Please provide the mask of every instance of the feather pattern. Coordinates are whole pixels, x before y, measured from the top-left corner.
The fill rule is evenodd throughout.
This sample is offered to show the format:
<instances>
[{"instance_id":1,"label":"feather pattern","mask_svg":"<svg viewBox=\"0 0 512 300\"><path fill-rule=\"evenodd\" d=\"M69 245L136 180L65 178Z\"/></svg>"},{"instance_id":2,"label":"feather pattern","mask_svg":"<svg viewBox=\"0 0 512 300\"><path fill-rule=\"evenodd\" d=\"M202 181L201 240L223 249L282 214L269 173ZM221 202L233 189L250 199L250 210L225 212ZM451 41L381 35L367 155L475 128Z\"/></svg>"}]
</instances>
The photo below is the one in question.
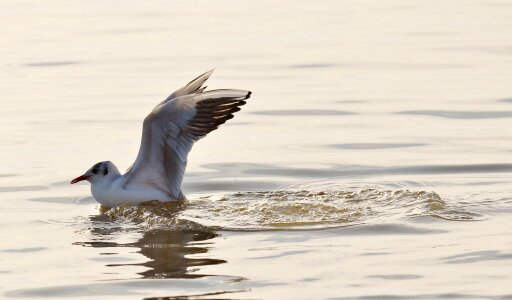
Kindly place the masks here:
<instances>
[{"instance_id":1,"label":"feather pattern","mask_svg":"<svg viewBox=\"0 0 512 300\"><path fill-rule=\"evenodd\" d=\"M138 155L133 165L123 176L122 186L126 189L144 189L149 186L168 195L170 200L184 199L181 187L187 162L187 157L194 143L230 119L245 104L247 99L251 96L251 92L243 90L225 89L206 91L202 85L214 71L212 70L201 75L173 93L163 101L157 105L144 121L141 143Z\"/></svg>"},{"instance_id":2,"label":"feather pattern","mask_svg":"<svg viewBox=\"0 0 512 300\"><path fill-rule=\"evenodd\" d=\"M172 100L177 97L185 95L194 94L203 92L206 88L206 87L207 86L203 87L202 86L209 78L214 71L214 69L212 69L200 75L188 83L188 84L174 92L156 106L157 107L166 103Z\"/></svg>"}]
</instances>

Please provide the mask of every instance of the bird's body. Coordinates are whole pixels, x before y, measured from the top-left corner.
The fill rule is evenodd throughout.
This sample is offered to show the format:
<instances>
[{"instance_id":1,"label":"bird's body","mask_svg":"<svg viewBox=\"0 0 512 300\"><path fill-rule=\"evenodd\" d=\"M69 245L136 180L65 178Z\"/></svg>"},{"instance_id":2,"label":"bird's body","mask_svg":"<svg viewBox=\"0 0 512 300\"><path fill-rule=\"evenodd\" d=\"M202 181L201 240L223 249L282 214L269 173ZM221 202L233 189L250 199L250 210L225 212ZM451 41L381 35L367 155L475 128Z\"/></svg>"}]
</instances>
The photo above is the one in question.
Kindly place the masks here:
<instances>
[{"instance_id":1,"label":"bird's body","mask_svg":"<svg viewBox=\"0 0 512 300\"><path fill-rule=\"evenodd\" d=\"M164 202L179 200L184 200L184 197L177 198L171 197L167 192L152 188L150 185L142 184L138 186L131 185L127 187L123 186L124 179L122 175L119 175L111 180L97 183L91 185L91 193L96 200L103 205L109 207L115 207L124 204L135 205L145 201L156 200Z\"/></svg>"},{"instance_id":2,"label":"bird's body","mask_svg":"<svg viewBox=\"0 0 512 300\"><path fill-rule=\"evenodd\" d=\"M108 207L113 207L123 204L136 204L147 201L156 200L164 202L185 199L181 187L188 156L194 142L202 138L232 117L252 94L248 91L227 89L207 91L202 86L214 70L203 74L172 94L156 106L144 120L142 137L139 152L135 162L125 174L121 174L115 165L109 161L97 163L84 174L74 179L71 183L87 180L91 183L91 191L94 198L100 203Z\"/></svg>"}]
</instances>

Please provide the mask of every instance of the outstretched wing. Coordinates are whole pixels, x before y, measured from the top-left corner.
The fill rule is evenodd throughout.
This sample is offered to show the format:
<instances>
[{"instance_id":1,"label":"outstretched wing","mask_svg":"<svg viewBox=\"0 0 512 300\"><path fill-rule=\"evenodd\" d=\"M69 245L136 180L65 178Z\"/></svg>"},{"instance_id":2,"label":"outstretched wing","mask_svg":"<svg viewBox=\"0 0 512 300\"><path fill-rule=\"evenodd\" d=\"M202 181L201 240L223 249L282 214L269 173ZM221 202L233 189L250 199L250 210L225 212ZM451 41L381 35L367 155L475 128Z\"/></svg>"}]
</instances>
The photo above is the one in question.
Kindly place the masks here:
<instances>
[{"instance_id":1,"label":"outstretched wing","mask_svg":"<svg viewBox=\"0 0 512 300\"><path fill-rule=\"evenodd\" d=\"M191 94L195 94L203 92L207 88L202 86L208 79L211 75L215 69L212 69L200 75L191 81L183 87L177 90L170 95L164 100L158 104L155 108L168 102L176 98L177 97Z\"/></svg>"},{"instance_id":2,"label":"outstretched wing","mask_svg":"<svg viewBox=\"0 0 512 300\"><path fill-rule=\"evenodd\" d=\"M211 73L211 71L200 76L183 88L175 92L159 105L145 118L143 126L142 140L137 158L133 165L124 176L124 187L142 185L158 189L168 194L171 198L182 199L181 185L186 167L187 157L194 142L205 136L233 117L233 113L237 112L250 96L252 92L241 90L215 90L203 92L202 85L186 88L198 80L205 81Z\"/></svg>"}]
</instances>

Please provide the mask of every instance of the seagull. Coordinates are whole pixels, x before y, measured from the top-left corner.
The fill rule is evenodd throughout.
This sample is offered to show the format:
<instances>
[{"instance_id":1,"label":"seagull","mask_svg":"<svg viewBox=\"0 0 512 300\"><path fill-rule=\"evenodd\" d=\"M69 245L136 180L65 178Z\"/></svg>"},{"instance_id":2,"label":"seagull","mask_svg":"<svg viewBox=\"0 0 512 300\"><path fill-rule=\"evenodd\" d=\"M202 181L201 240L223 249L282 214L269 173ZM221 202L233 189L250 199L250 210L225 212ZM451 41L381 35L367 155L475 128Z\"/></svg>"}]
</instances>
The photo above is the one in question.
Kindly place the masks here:
<instances>
[{"instance_id":1,"label":"seagull","mask_svg":"<svg viewBox=\"0 0 512 300\"><path fill-rule=\"evenodd\" d=\"M233 113L237 112L251 95L251 91L231 89L221 89L205 91L203 85L214 71L210 70L196 78L183 87L173 93L155 107L144 120L141 142L138 154L134 163L125 173L121 174L116 166L110 161L103 161L95 164L82 175L72 180L70 185L85 180L91 182L91 192L96 201L107 207L115 207L123 204L134 205L144 202L155 200L163 202L186 200L181 188L187 162L187 157L194 143L233 117Z\"/></svg>"}]
</instances>

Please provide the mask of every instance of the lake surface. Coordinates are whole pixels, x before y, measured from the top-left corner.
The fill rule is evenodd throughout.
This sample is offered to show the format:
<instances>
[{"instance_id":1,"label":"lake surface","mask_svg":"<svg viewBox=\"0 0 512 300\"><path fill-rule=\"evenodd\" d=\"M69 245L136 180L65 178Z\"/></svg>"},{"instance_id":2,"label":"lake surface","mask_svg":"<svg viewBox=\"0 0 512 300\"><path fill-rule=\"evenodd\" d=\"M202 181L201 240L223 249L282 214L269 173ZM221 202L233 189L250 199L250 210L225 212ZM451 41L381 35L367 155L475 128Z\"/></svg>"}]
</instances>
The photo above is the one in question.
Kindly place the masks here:
<instances>
[{"instance_id":1,"label":"lake surface","mask_svg":"<svg viewBox=\"0 0 512 300\"><path fill-rule=\"evenodd\" d=\"M0 292L3 298L105 299L512 299L512 43L512 1L255 1L4 1L0 2L0 134L0 242ZM123 170L129 167L137 155L143 118L160 100L198 75L214 67L216 71L208 82L208 87L250 89L254 94L235 118L196 144L190 155L184 187L188 203L119 208L103 211L90 195L88 184L70 186L68 182L97 162L110 159Z\"/></svg>"}]
</instances>

